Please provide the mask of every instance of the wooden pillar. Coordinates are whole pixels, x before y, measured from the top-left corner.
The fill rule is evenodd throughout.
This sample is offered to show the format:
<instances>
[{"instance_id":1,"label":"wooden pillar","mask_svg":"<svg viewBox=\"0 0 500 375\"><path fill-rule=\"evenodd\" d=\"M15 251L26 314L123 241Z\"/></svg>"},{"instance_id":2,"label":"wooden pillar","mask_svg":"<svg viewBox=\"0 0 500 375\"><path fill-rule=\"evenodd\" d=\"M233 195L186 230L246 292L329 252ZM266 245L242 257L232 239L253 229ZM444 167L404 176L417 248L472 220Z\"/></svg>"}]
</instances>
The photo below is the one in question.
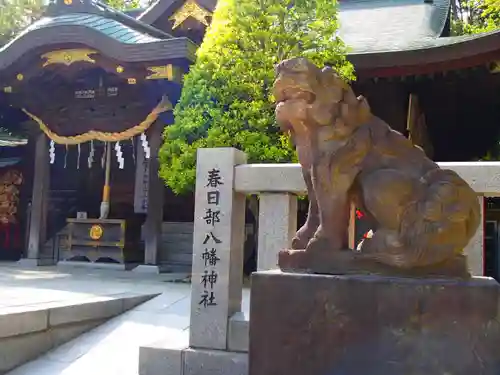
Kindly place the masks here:
<instances>
[{"instance_id":1,"label":"wooden pillar","mask_svg":"<svg viewBox=\"0 0 500 375\"><path fill-rule=\"evenodd\" d=\"M145 265L150 265L157 266L160 262L160 257L161 235L163 218L164 184L159 175L159 164L158 155L162 140L163 124L157 121L152 127L148 135L148 139L151 152L149 163L149 182L147 203L147 217L144 225L145 243Z\"/></svg>"},{"instance_id":2,"label":"wooden pillar","mask_svg":"<svg viewBox=\"0 0 500 375\"><path fill-rule=\"evenodd\" d=\"M433 157L433 146L428 133L425 116L421 109L418 98L416 94L410 94L409 97L407 117L407 127L408 137L412 142L414 144L422 148L428 157L432 159Z\"/></svg>"},{"instance_id":3,"label":"wooden pillar","mask_svg":"<svg viewBox=\"0 0 500 375\"><path fill-rule=\"evenodd\" d=\"M49 194L50 175L49 152L49 142L47 137L42 133L36 139L36 144L34 166L33 191L32 195L31 210L29 226L28 250L26 256L27 259L36 260L40 258L41 250L46 242L47 216L47 210Z\"/></svg>"}]
</instances>

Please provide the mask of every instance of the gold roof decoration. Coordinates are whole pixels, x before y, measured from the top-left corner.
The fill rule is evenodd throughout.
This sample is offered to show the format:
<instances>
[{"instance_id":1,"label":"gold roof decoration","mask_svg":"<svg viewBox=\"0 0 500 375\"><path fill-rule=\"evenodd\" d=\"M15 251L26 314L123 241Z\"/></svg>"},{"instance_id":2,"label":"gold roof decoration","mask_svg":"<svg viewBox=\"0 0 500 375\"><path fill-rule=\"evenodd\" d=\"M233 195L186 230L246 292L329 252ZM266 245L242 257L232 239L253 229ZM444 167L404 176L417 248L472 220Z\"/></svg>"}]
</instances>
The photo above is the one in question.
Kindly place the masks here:
<instances>
[{"instance_id":1,"label":"gold roof decoration","mask_svg":"<svg viewBox=\"0 0 500 375\"><path fill-rule=\"evenodd\" d=\"M150 71L150 74L145 78L149 80L152 79L164 79L173 80L173 67L170 63L169 65L161 66L155 66L146 68Z\"/></svg>"},{"instance_id":2,"label":"gold roof decoration","mask_svg":"<svg viewBox=\"0 0 500 375\"><path fill-rule=\"evenodd\" d=\"M494 74L500 73L500 60L498 61L494 61L490 66L490 72Z\"/></svg>"},{"instance_id":3,"label":"gold roof decoration","mask_svg":"<svg viewBox=\"0 0 500 375\"><path fill-rule=\"evenodd\" d=\"M194 18L199 22L208 27L207 17L211 17L212 13L202 7L194 0L187 0L169 19L174 21L172 29L179 27L184 21L190 17Z\"/></svg>"},{"instance_id":4,"label":"gold roof decoration","mask_svg":"<svg viewBox=\"0 0 500 375\"><path fill-rule=\"evenodd\" d=\"M41 58L46 60L43 67L53 64L63 64L67 66L77 62L86 62L94 64L95 60L90 57L89 55L97 54L98 52L94 50L88 49L66 49L64 50L58 50L43 54Z\"/></svg>"}]
</instances>

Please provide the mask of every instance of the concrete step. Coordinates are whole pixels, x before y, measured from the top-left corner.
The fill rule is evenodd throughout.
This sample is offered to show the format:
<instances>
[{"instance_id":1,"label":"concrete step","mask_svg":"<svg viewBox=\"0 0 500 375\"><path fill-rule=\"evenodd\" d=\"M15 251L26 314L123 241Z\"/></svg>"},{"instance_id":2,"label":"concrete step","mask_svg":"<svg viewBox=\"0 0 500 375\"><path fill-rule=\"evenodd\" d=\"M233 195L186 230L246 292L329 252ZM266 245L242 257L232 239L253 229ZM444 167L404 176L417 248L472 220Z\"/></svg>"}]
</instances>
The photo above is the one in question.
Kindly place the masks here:
<instances>
[{"instance_id":1,"label":"concrete step","mask_svg":"<svg viewBox=\"0 0 500 375\"><path fill-rule=\"evenodd\" d=\"M163 291L161 295L117 317L36 359L12 371L7 375L80 375L84 374L99 375L138 375L139 357L139 347L161 340L167 341L173 345L177 344L181 346L188 341L189 333L190 299L190 286L182 283L171 283L162 281L159 290ZM141 282L141 287L146 288L152 284Z\"/></svg>"},{"instance_id":2,"label":"concrete step","mask_svg":"<svg viewBox=\"0 0 500 375\"><path fill-rule=\"evenodd\" d=\"M156 294L120 293L104 296L89 297L71 303L67 301L61 302L48 302L30 305L0 307L0 374L4 374L17 367L40 356L45 353L100 325L111 318L121 314L126 311L157 296Z\"/></svg>"}]
</instances>

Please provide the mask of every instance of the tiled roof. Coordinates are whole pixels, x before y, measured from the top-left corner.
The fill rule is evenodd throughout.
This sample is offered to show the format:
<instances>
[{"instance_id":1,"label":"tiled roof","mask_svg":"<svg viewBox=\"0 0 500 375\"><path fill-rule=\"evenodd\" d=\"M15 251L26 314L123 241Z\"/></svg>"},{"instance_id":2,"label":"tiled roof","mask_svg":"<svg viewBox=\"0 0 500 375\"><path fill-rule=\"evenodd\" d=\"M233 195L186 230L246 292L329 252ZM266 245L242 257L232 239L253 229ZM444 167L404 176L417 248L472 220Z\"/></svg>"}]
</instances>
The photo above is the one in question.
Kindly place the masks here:
<instances>
[{"instance_id":1,"label":"tiled roof","mask_svg":"<svg viewBox=\"0 0 500 375\"><path fill-rule=\"evenodd\" d=\"M339 15L340 27L339 34L348 46L352 53L373 52L381 50L400 48L404 49L414 41L440 37L445 26L450 7L450 0L339 0ZM174 0L158 0L137 18L149 24L154 23L163 13L171 13L180 5ZM215 8L216 0L197 0L201 5L211 11Z\"/></svg>"},{"instance_id":2,"label":"tiled roof","mask_svg":"<svg viewBox=\"0 0 500 375\"><path fill-rule=\"evenodd\" d=\"M357 53L404 49L410 48L415 43L423 45L430 43L441 35L446 23L450 6L450 0L433 0L432 3L421 0L342 0L339 6L340 36L347 45L352 53Z\"/></svg>"},{"instance_id":3,"label":"tiled roof","mask_svg":"<svg viewBox=\"0 0 500 375\"><path fill-rule=\"evenodd\" d=\"M107 8L99 14L93 12L89 13L79 12L46 16L32 24L0 49L0 70L5 69L13 64L29 50L45 46L71 43L76 44L82 44L99 51L116 60L133 63L138 62L177 59L186 59L190 61L194 61L197 45L186 38L174 38L169 34L136 20L120 12L114 12Z\"/></svg>"},{"instance_id":4,"label":"tiled roof","mask_svg":"<svg viewBox=\"0 0 500 375\"><path fill-rule=\"evenodd\" d=\"M107 36L121 43L130 44L146 43L161 40L146 34L138 31L115 20L92 14L77 13L75 14L67 14L54 17L44 17L27 28L12 41L1 49L0 52L28 33L37 30L62 26L79 26L91 29Z\"/></svg>"}]
</instances>

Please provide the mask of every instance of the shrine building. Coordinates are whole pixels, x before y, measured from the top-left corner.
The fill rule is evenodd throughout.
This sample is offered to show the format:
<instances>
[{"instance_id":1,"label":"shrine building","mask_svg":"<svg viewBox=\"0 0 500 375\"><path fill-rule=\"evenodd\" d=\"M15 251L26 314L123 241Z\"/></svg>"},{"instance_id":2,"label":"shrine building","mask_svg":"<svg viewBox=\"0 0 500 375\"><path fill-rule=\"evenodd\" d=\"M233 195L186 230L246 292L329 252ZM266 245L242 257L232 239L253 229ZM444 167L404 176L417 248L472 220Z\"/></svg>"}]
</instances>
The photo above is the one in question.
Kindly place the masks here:
<instances>
[{"instance_id":1,"label":"shrine building","mask_svg":"<svg viewBox=\"0 0 500 375\"><path fill-rule=\"evenodd\" d=\"M139 264L158 266L164 270L191 270L193 205L193 196L175 197L157 177L157 156L162 129L173 122L172 109L179 98L182 78L192 64L216 5L216 0L159 0L147 9L123 13L92 0L58 0L50 5L45 15L0 50L0 121L25 131L27 144L22 146L22 162L15 164L23 182L3 212L0 194L0 224L17 227L25 245L3 249L0 229L0 259L9 251L37 264L58 261L112 262L130 268ZM432 159L438 161L468 161L481 159L498 144L500 107L500 31L470 36L450 36L450 0L339 0L340 35L349 49L349 58L356 70L355 92L366 96L374 113L421 146ZM490 202L487 215L486 273L496 277L500 274L497 225L500 219Z\"/></svg>"}]
</instances>

